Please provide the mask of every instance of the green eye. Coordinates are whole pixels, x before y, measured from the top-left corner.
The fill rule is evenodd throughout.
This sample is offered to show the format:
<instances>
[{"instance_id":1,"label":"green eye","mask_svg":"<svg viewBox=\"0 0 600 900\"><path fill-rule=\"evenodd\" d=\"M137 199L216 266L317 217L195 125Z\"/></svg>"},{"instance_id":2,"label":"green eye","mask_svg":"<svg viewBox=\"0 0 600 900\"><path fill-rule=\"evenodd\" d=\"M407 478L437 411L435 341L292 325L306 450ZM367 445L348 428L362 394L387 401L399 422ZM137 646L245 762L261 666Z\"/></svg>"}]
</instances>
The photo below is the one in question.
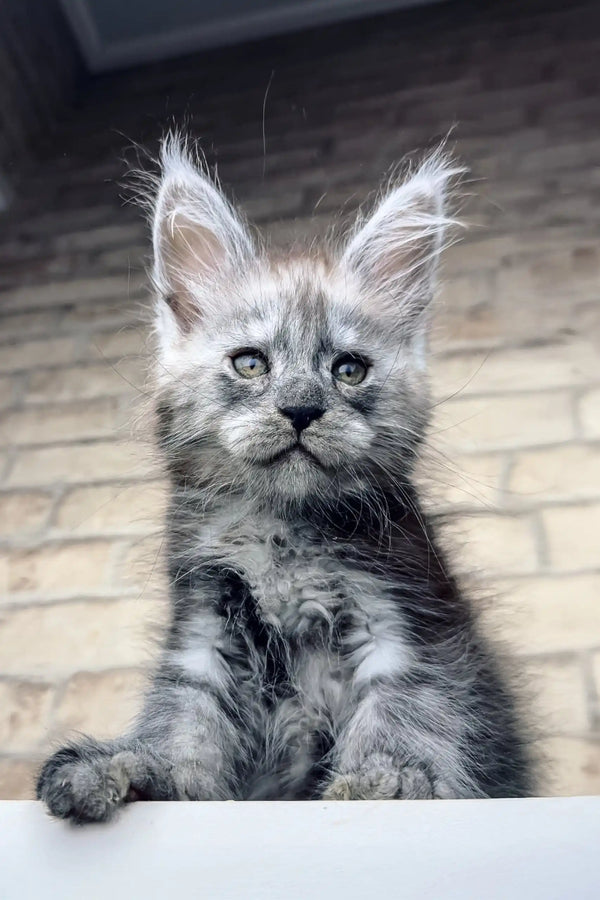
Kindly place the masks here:
<instances>
[{"instance_id":1,"label":"green eye","mask_svg":"<svg viewBox=\"0 0 600 900\"><path fill-rule=\"evenodd\" d=\"M346 354L335 361L332 368L332 373L335 379L349 386L355 386L361 383L365 379L368 368L367 364L359 357L350 354Z\"/></svg>"},{"instance_id":2,"label":"green eye","mask_svg":"<svg viewBox=\"0 0 600 900\"><path fill-rule=\"evenodd\" d=\"M249 379L258 377L264 375L268 372L268 368L266 360L260 352L251 350L242 352L232 357L232 364L237 373L242 377Z\"/></svg>"}]
</instances>

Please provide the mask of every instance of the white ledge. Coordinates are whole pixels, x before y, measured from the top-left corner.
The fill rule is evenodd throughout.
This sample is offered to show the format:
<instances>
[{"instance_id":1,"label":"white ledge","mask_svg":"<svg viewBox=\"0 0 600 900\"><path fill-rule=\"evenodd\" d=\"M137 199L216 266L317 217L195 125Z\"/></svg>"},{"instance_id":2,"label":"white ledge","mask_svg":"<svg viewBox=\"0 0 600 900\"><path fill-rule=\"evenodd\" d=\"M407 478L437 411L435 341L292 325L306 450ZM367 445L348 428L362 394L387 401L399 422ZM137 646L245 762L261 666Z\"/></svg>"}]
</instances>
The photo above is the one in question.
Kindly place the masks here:
<instances>
[{"instance_id":1,"label":"white ledge","mask_svg":"<svg viewBox=\"0 0 600 900\"><path fill-rule=\"evenodd\" d=\"M29 900L44 898L103 900L200 897L212 900L375 900L390 898L433 900L567 900L600 898L600 797L573 798L487 801L429 801L264 803L139 803L129 806L112 824L77 827L50 819L37 802L0 802L0 899Z\"/></svg>"}]
</instances>

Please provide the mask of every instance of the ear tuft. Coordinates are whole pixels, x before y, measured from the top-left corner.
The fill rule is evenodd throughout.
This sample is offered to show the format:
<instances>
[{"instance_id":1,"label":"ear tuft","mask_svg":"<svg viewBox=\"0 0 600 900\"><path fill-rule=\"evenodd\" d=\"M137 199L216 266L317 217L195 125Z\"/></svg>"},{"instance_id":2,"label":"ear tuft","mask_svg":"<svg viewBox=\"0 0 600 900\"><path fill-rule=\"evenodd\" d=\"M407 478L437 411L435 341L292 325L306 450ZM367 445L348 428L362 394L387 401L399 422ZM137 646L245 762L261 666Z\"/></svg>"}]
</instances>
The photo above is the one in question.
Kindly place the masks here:
<instances>
[{"instance_id":1,"label":"ear tuft","mask_svg":"<svg viewBox=\"0 0 600 900\"><path fill-rule=\"evenodd\" d=\"M154 279L158 292L168 303L181 330L188 331L194 321L203 315L202 297L207 294L209 285L233 267L246 261L253 252L252 239L244 223L206 171L206 167L195 146L177 132L170 132L161 143L160 161L161 171L153 207L152 223L154 256Z\"/></svg>"},{"instance_id":2,"label":"ear tuft","mask_svg":"<svg viewBox=\"0 0 600 900\"><path fill-rule=\"evenodd\" d=\"M343 254L343 263L355 271L368 289L370 296L378 295L378 309L389 307L394 316L405 321L421 313L429 303L433 292L437 264L449 226L458 223L447 212L451 188L466 171L440 148L424 160L415 170L411 171L401 180L390 183L369 218L361 217L354 228Z\"/></svg>"}]
</instances>

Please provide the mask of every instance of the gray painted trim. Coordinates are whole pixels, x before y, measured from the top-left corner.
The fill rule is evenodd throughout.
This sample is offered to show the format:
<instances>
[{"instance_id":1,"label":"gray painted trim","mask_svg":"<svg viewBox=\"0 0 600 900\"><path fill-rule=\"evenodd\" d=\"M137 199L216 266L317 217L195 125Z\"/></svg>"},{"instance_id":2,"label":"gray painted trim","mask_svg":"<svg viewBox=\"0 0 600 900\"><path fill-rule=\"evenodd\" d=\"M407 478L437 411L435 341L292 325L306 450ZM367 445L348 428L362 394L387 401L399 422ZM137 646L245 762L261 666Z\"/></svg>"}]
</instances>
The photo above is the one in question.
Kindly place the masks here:
<instances>
[{"instance_id":1,"label":"gray painted trim","mask_svg":"<svg viewBox=\"0 0 600 900\"><path fill-rule=\"evenodd\" d=\"M61 0L61 4L77 38L91 72L105 71L136 64L156 61L200 50L229 45L315 25L322 25L384 11L430 4L437 0L316 0L312 3L298 2L287 3L276 10L249 11L228 19L121 42L103 45L86 0Z\"/></svg>"},{"instance_id":2,"label":"gray painted trim","mask_svg":"<svg viewBox=\"0 0 600 900\"><path fill-rule=\"evenodd\" d=\"M71 27L81 50L85 61L91 71L101 71L103 67L101 63L106 50L103 46L94 21L86 0L60 0L60 4Z\"/></svg>"}]
</instances>

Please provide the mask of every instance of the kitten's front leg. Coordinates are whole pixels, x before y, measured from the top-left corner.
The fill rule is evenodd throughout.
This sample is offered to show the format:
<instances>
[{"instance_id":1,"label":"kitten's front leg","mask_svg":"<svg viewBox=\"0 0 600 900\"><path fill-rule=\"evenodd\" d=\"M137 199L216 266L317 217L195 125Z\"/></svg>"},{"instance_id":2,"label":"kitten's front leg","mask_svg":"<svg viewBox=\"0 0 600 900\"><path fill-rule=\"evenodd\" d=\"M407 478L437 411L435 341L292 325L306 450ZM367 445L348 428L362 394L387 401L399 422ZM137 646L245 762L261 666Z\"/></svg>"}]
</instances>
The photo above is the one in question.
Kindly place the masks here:
<instances>
[{"instance_id":1,"label":"kitten's front leg","mask_svg":"<svg viewBox=\"0 0 600 900\"><path fill-rule=\"evenodd\" d=\"M404 703L394 704L379 686L372 688L358 704L355 712L337 740L332 758L332 774L322 793L324 800L346 800L427 799L468 795L460 785L463 780L462 766L457 762L459 756L458 749L440 735L434 741L425 721L416 728L414 719ZM448 782L448 772L442 773L442 767L437 765L432 748L437 743L441 757L452 760L455 765Z\"/></svg>"},{"instance_id":2,"label":"kitten's front leg","mask_svg":"<svg viewBox=\"0 0 600 900\"><path fill-rule=\"evenodd\" d=\"M351 708L339 732L331 759L332 774L322 793L323 799L422 799L481 796L466 769L464 743L464 711L439 689L417 684L415 679L400 674L380 676L375 672L365 684L353 684L355 698L349 701Z\"/></svg>"},{"instance_id":3,"label":"kitten's front leg","mask_svg":"<svg viewBox=\"0 0 600 900\"><path fill-rule=\"evenodd\" d=\"M248 757L248 733L233 712L243 701L241 689L223 658L208 646L196 648L196 653L171 653L158 671L141 715L131 735L110 742L101 742L88 738L61 749L48 760L42 769L37 783L37 797L44 801L53 815L81 822L108 820L125 801L136 799L163 800L232 799L238 796L240 774Z\"/></svg>"}]
</instances>

